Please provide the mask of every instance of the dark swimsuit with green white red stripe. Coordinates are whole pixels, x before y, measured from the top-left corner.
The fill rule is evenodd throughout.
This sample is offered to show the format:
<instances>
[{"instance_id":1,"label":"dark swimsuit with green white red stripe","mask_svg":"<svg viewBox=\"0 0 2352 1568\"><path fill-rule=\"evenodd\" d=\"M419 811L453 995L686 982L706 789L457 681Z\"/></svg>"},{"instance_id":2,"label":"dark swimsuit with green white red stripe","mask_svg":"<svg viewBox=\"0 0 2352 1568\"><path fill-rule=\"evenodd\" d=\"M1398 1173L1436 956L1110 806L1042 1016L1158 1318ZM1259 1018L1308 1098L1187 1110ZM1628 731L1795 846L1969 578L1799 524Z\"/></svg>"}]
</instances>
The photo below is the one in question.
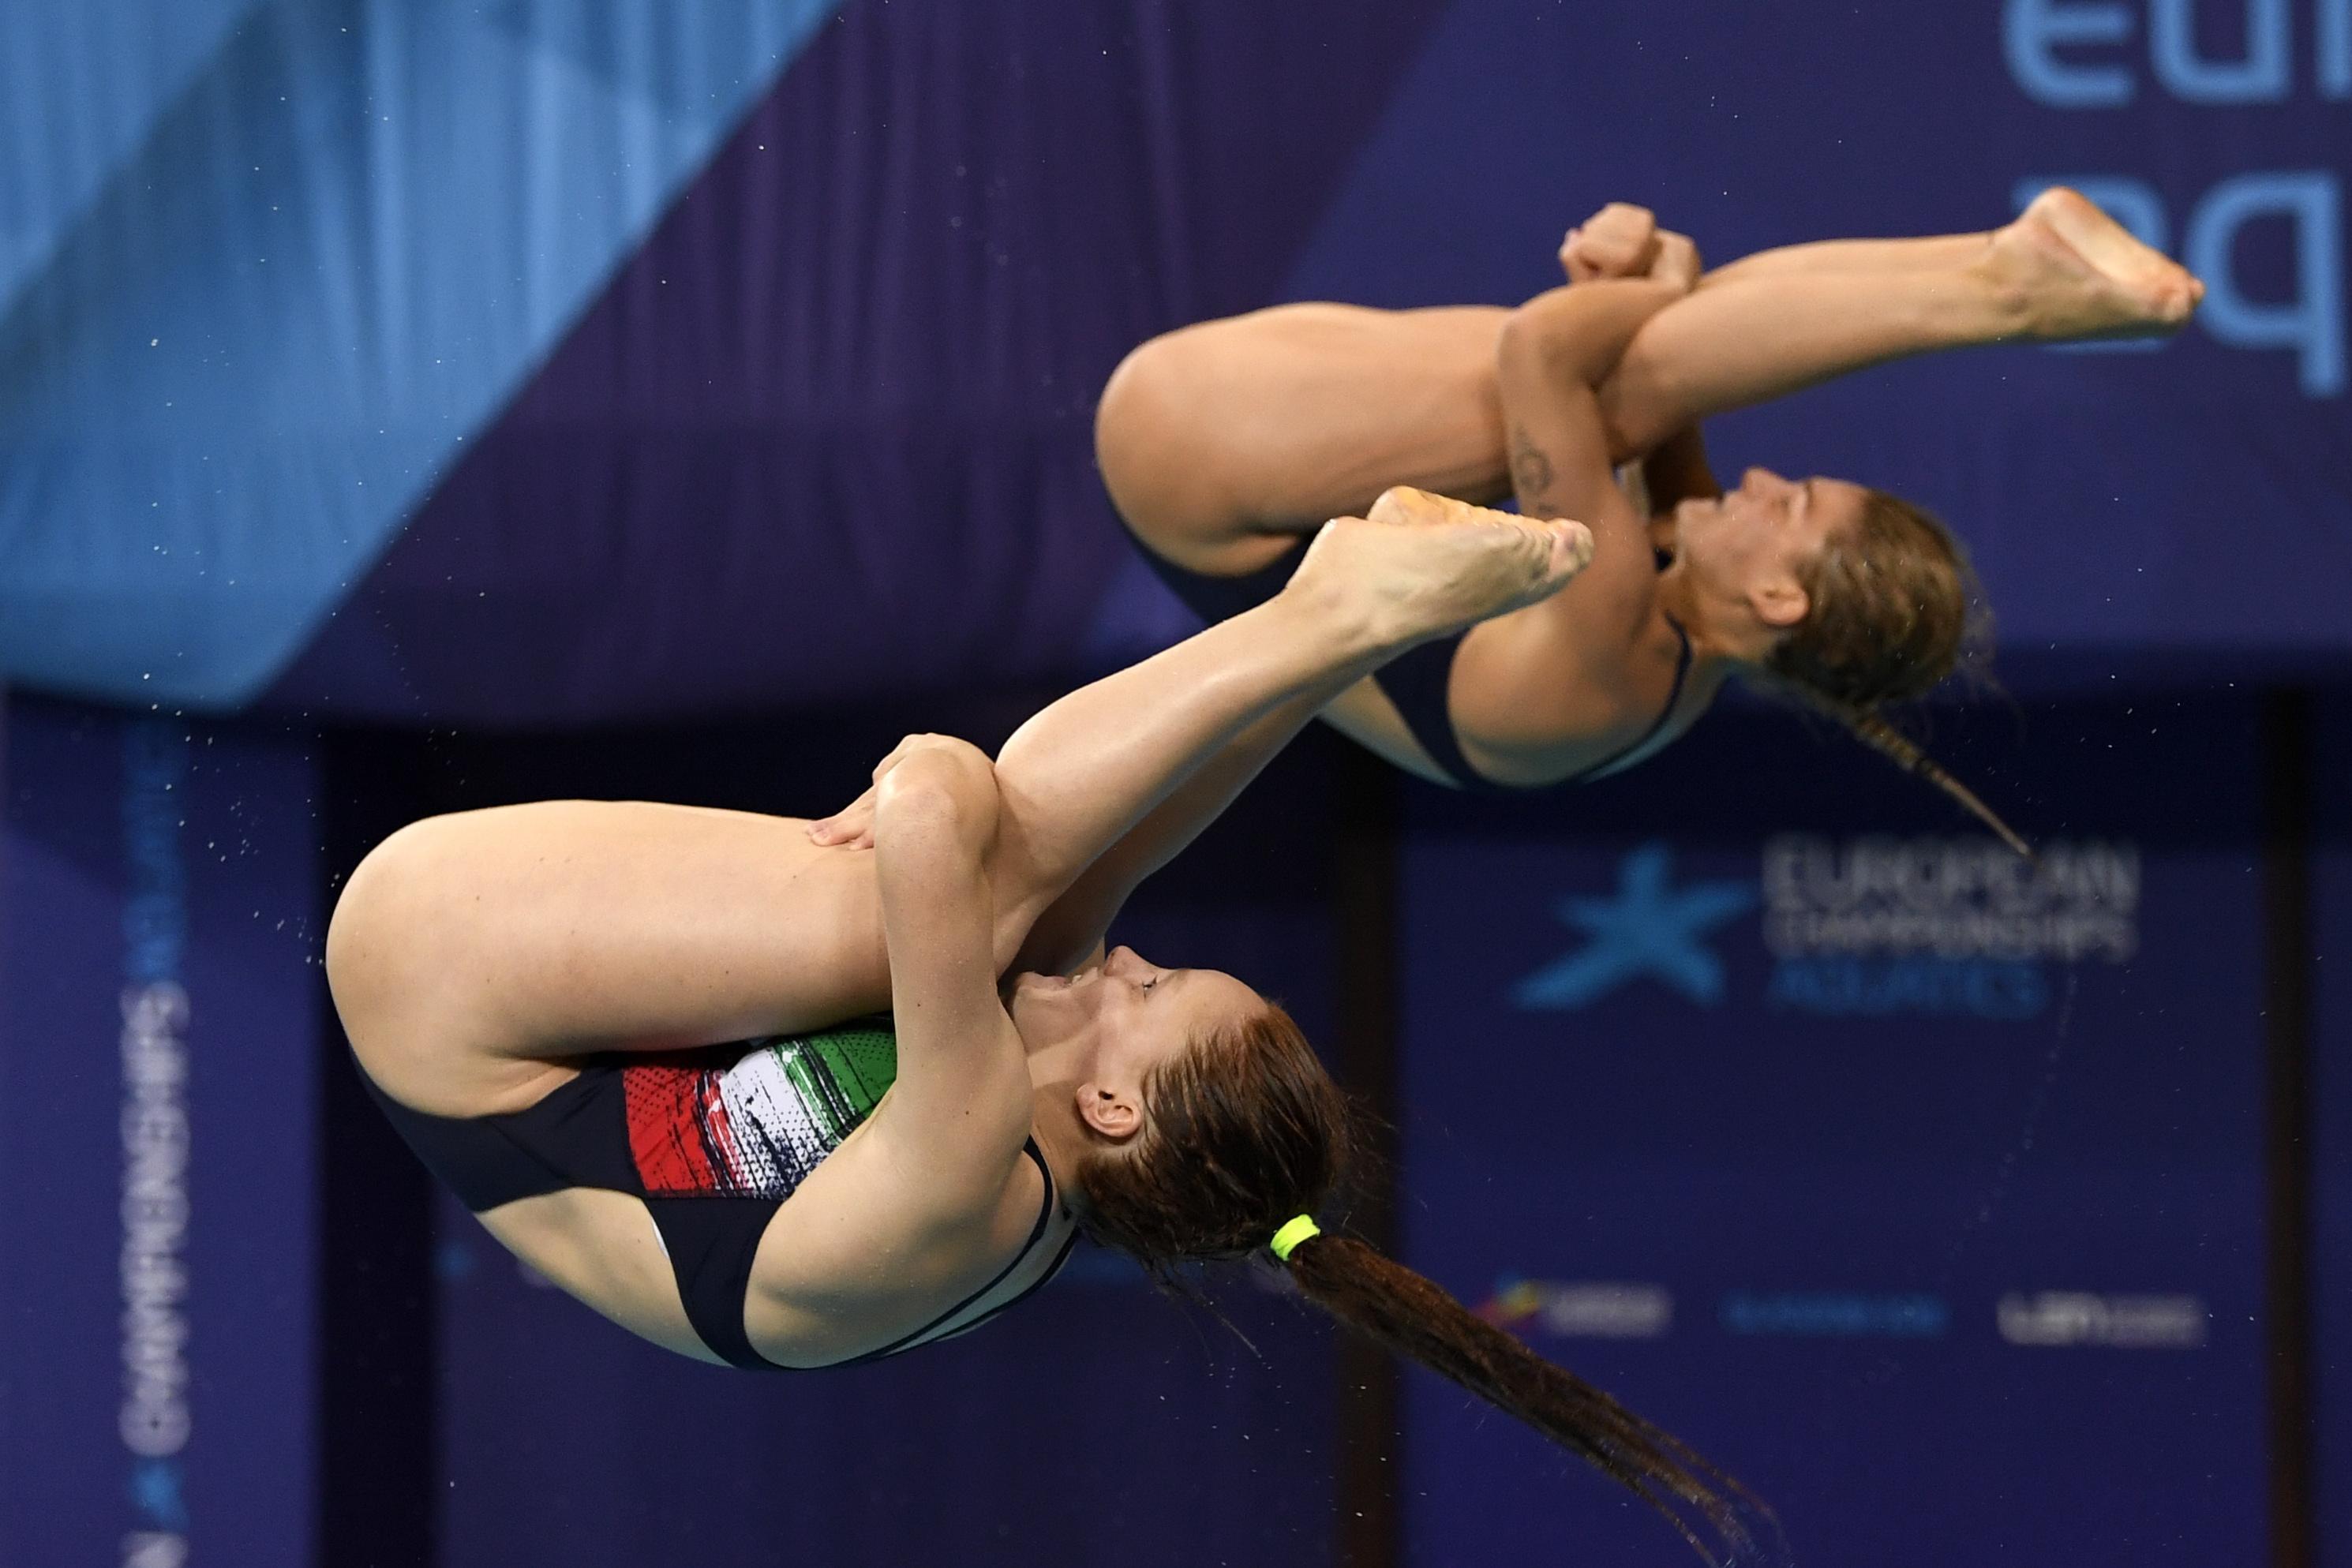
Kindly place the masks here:
<instances>
[{"instance_id":1,"label":"dark swimsuit with green white red stripe","mask_svg":"<svg viewBox=\"0 0 2352 1568\"><path fill-rule=\"evenodd\" d=\"M480 1118L446 1118L416 1112L373 1090L390 1119L418 1155L477 1214L525 1197L581 1186L619 1190L643 1198L659 1228L688 1320L709 1350L737 1367L782 1371L753 1350L742 1322L753 1260L768 1221L809 1174L869 1116L897 1075L895 1034L887 1017L812 1033L679 1052L594 1059L573 1079L522 1112ZM976 1328L1045 1286L1065 1263L1076 1236L1058 1204L1053 1177L1033 1139L1024 1146L1044 1186L1039 1215L1023 1249L989 1282L916 1332L842 1365L875 1360ZM1004 1301L991 1300L1043 1248L1060 1249L1031 1285Z\"/></svg>"}]
</instances>

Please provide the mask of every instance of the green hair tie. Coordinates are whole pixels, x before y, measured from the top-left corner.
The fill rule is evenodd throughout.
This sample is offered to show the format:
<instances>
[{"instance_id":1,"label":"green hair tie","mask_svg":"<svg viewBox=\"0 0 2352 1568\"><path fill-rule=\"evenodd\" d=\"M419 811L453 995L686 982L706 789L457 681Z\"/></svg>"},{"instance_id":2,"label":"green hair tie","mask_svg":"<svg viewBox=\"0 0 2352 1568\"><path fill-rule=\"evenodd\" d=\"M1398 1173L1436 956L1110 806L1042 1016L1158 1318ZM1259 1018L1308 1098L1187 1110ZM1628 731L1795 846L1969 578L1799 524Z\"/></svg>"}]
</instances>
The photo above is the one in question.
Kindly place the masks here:
<instances>
[{"instance_id":1,"label":"green hair tie","mask_svg":"<svg viewBox=\"0 0 2352 1568\"><path fill-rule=\"evenodd\" d=\"M1277 1259L1286 1264L1295 1249L1307 1239L1322 1233L1312 1216L1302 1214L1288 1221L1276 1231L1268 1246Z\"/></svg>"}]
</instances>

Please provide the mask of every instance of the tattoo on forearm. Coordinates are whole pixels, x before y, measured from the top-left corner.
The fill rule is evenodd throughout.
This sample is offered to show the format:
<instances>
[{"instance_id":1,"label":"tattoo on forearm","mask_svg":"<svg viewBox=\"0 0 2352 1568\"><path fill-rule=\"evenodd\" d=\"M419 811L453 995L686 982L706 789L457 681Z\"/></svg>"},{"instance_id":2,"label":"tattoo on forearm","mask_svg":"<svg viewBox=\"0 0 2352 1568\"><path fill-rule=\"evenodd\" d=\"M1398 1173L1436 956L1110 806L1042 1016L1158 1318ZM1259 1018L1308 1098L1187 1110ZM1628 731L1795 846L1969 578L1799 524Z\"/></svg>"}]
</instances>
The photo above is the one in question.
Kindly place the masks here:
<instances>
[{"instance_id":1,"label":"tattoo on forearm","mask_svg":"<svg viewBox=\"0 0 2352 1568\"><path fill-rule=\"evenodd\" d=\"M1556 476L1553 463L1533 442L1522 427L1514 426L1512 432L1510 469L1518 500L1524 510L1535 511L1544 503Z\"/></svg>"}]
</instances>

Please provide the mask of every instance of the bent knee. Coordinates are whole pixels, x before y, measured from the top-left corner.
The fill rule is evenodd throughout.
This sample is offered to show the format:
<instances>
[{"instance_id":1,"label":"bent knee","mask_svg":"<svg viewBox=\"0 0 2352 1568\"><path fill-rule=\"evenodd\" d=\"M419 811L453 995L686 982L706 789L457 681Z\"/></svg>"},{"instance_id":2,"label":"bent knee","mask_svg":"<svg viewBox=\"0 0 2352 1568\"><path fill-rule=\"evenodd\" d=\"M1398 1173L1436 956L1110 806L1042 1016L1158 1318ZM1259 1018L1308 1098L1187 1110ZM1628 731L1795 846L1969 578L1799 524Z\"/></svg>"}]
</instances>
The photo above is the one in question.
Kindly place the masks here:
<instances>
[{"instance_id":1,"label":"bent knee","mask_svg":"<svg viewBox=\"0 0 2352 1568\"><path fill-rule=\"evenodd\" d=\"M324 964L331 995L355 1051L373 1069L375 1056L394 1049L403 1031L395 1024L419 994L419 977L435 960L427 947L447 931L447 922L430 908L431 867L445 854L446 819L428 819L400 829L364 857L347 881L330 917L324 946Z\"/></svg>"},{"instance_id":2,"label":"bent knee","mask_svg":"<svg viewBox=\"0 0 2352 1568\"><path fill-rule=\"evenodd\" d=\"M1227 342L1234 323L1211 322L1152 339L1131 351L1115 370L1098 402L1095 432L1097 465L1107 490L1129 528L1157 552L1183 565L1202 569L1220 548L1253 531L1254 515L1239 499L1259 488L1254 477L1258 464L1246 426L1251 388L1237 382Z\"/></svg>"},{"instance_id":3,"label":"bent knee","mask_svg":"<svg viewBox=\"0 0 2352 1568\"><path fill-rule=\"evenodd\" d=\"M1170 510L1170 492L1180 477L1182 465L1170 459L1190 445L1182 392L1189 353L1180 333L1152 339L1129 351L1113 371L1098 401L1094 429L1097 462L1106 487L1123 517L1140 532L1149 528Z\"/></svg>"}]
</instances>

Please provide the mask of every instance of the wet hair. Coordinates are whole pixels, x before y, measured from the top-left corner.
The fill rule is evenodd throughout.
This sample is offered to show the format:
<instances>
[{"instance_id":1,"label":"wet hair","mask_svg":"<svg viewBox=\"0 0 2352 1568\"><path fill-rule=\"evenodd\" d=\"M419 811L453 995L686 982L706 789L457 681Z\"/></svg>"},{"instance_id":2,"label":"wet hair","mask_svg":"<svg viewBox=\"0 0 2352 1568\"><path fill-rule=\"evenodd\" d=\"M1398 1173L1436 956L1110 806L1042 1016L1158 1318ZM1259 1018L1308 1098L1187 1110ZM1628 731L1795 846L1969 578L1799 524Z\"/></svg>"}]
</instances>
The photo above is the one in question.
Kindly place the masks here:
<instances>
[{"instance_id":1,"label":"wet hair","mask_svg":"<svg viewBox=\"0 0 2352 1568\"><path fill-rule=\"evenodd\" d=\"M1132 1147L1095 1149L1076 1167L1078 1220L1095 1239L1134 1257L1161 1285L1179 1290L1178 1266L1195 1260L1238 1260L1264 1249L1286 1221L1321 1207L1340 1186L1363 1141L1360 1113L1329 1077L1297 1025L1278 1006L1212 1032L1151 1070L1143 1088L1149 1124ZM1750 1518L1769 1525L1770 1512L1682 1443L1472 1312L1438 1285L1354 1238L1325 1232L1298 1244L1287 1262L1301 1294L1351 1328L1449 1379L1526 1423L1651 1503L1709 1561L1742 1560L1758 1551Z\"/></svg>"},{"instance_id":2,"label":"wet hair","mask_svg":"<svg viewBox=\"0 0 2352 1568\"><path fill-rule=\"evenodd\" d=\"M1990 643L1990 616L1983 611L1979 585L1961 547L1947 527L1928 511L1893 495L1870 489L1855 523L1833 535L1799 573L1809 601L1806 615L1780 639L1765 667L1791 695L1833 718L1866 745L1954 799L2021 855L2032 854L2026 841L1974 794L1885 719L1885 706L1922 696Z\"/></svg>"}]
</instances>

